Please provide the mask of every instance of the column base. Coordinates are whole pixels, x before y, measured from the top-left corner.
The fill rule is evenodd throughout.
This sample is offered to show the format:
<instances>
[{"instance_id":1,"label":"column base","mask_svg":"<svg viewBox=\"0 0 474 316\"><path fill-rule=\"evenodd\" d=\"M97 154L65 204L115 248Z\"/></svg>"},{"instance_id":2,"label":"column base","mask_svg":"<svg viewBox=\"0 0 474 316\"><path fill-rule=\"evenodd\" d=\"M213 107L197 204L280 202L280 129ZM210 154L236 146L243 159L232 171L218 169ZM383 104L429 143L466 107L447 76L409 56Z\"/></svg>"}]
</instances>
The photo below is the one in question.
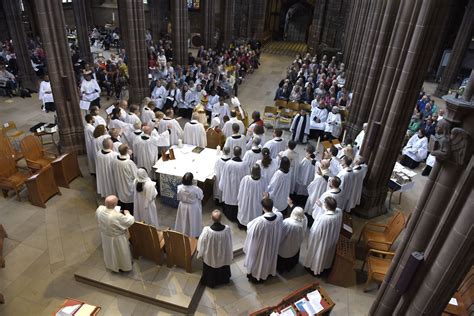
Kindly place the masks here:
<instances>
[{"instance_id":1,"label":"column base","mask_svg":"<svg viewBox=\"0 0 474 316\"><path fill-rule=\"evenodd\" d=\"M358 216L364 218L370 219L384 214L388 212L385 202L387 197L388 190L386 187L382 190L369 190L364 188L362 194L361 201L360 205L355 208L352 212Z\"/></svg>"}]
</instances>

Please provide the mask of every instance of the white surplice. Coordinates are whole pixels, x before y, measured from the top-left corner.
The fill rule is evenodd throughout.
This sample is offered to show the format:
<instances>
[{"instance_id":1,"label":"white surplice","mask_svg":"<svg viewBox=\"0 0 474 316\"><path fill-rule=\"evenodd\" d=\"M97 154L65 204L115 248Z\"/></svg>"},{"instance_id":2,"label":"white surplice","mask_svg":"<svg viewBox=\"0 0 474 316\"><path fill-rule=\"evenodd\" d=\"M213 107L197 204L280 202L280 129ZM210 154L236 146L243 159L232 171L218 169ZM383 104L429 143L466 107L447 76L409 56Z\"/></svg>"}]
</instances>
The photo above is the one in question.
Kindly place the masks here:
<instances>
[{"instance_id":1,"label":"white surplice","mask_svg":"<svg viewBox=\"0 0 474 316\"><path fill-rule=\"evenodd\" d=\"M304 157L300 162L297 169L296 178L295 190L296 194L301 195L308 196L308 188L309 184L313 181L315 174L315 168L313 164L313 160L306 157Z\"/></svg>"},{"instance_id":2,"label":"white surplice","mask_svg":"<svg viewBox=\"0 0 474 316\"><path fill-rule=\"evenodd\" d=\"M345 198L340 188L336 189L332 189L328 190L322 194L318 200L320 205L318 205L318 203L315 203L312 214L312 216L316 221L317 217L318 217L324 213L324 201L326 197L331 197L335 199L338 207L343 204Z\"/></svg>"},{"instance_id":3,"label":"white surplice","mask_svg":"<svg viewBox=\"0 0 474 316\"><path fill-rule=\"evenodd\" d=\"M334 212L325 212L316 218L310 230L307 247L307 253L303 263L304 266L310 268L314 274L318 275L326 269L330 268L335 254L337 242L338 241L342 223L342 212L339 208Z\"/></svg>"},{"instance_id":4,"label":"white surplice","mask_svg":"<svg viewBox=\"0 0 474 316\"><path fill-rule=\"evenodd\" d=\"M247 273L251 275L258 280L265 280L270 275L276 275L277 258L280 244L283 218L282 214L278 212L269 212L252 220L247 226L247 236L244 245L243 251L245 254L245 260L244 265L247 269Z\"/></svg>"},{"instance_id":5,"label":"white surplice","mask_svg":"<svg viewBox=\"0 0 474 316\"><path fill-rule=\"evenodd\" d=\"M340 135L342 127L341 126L341 116L339 113L335 114L331 112L328 115L326 122L325 131L331 133L333 137L338 138Z\"/></svg>"},{"instance_id":6,"label":"white surplice","mask_svg":"<svg viewBox=\"0 0 474 316\"><path fill-rule=\"evenodd\" d=\"M101 125L107 126L106 120L101 116L99 115L95 115L94 118L94 127L98 127L96 126Z\"/></svg>"},{"instance_id":7,"label":"white surplice","mask_svg":"<svg viewBox=\"0 0 474 316\"><path fill-rule=\"evenodd\" d=\"M134 216L136 221L144 222L157 228L159 227L156 205L155 201L157 194L156 186L156 182L152 181L148 177L147 181L143 182L143 189L140 193L136 189L137 180L134 181Z\"/></svg>"},{"instance_id":8,"label":"white surplice","mask_svg":"<svg viewBox=\"0 0 474 316\"><path fill-rule=\"evenodd\" d=\"M166 96L166 91L165 87L162 86L158 87L155 86L151 94L151 98L155 103L157 108L161 110L163 107L165 100Z\"/></svg>"},{"instance_id":9,"label":"white surplice","mask_svg":"<svg viewBox=\"0 0 474 316\"><path fill-rule=\"evenodd\" d=\"M262 159L261 148L253 148L253 149L246 151L245 156L244 154L243 160L248 166L251 169L255 165L257 161Z\"/></svg>"},{"instance_id":10,"label":"white surplice","mask_svg":"<svg viewBox=\"0 0 474 316\"><path fill-rule=\"evenodd\" d=\"M271 163L267 167L263 167L262 162L263 161L259 160L255 163L258 164L261 168L261 177L265 179L267 183L271 183L270 182L273 176L278 169L278 163L276 159L272 159Z\"/></svg>"},{"instance_id":11,"label":"white surplice","mask_svg":"<svg viewBox=\"0 0 474 316\"><path fill-rule=\"evenodd\" d=\"M235 123L239 125L239 134L245 134L245 127L242 121L234 117L231 117L223 126L222 131L226 138L233 135L232 125Z\"/></svg>"},{"instance_id":12,"label":"white surplice","mask_svg":"<svg viewBox=\"0 0 474 316\"><path fill-rule=\"evenodd\" d=\"M244 135L238 134L240 135L234 135L227 137L224 147L229 147L230 149L230 153L231 157L235 157L233 155L233 149L235 146L239 146L242 150L241 158L245 155L246 151L246 140Z\"/></svg>"},{"instance_id":13,"label":"white surplice","mask_svg":"<svg viewBox=\"0 0 474 316\"><path fill-rule=\"evenodd\" d=\"M177 120L165 117L159 122L158 131L160 134L165 132L168 128L168 125L170 125L170 132L171 130L170 139L170 146L175 145L177 145L179 139L183 140L183 131Z\"/></svg>"},{"instance_id":14,"label":"white surplice","mask_svg":"<svg viewBox=\"0 0 474 316\"><path fill-rule=\"evenodd\" d=\"M128 271L132 270L132 258L127 236L127 230L134 222L134 217L130 215L124 215L113 209L108 209L104 206L99 206L96 211L96 217L98 221L102 244L105 266L109 269L115 272L119 272L119 269L123 271Z\"/></svg>"},{"instance_id":15,"label":"white surplice","mask_svg":"<svg viewBox=\"0 0 474 316\"><path fill-rule=\"evenodd\" d=\"M274 159L275 159L280 152L284 151L287 147L287 141L282 139L283 138L273 138L265 143L264 148L268 148L270 150L270 154L273 160Z\"/></svg>"},{"instance_id":16,"label":"white surplice","mask_svg":"<svg viewBox=\"0 0 474 316\"><path fill-rule=\"evenodd\" d=\"M219 183L219 187L222 192L222 199L225 204L230 205L238 205L238 192L241 180L247 175L249 174L249 169L247 165L242 161L238 161L234 158L225 163L220 179Z\"/></svg>"},{"instance_id":17,"label":"white surplice","mask_svg":"<svg viewBox=\"0 0 474 316\"><path fill-rule=\"evenodd\" d=\"M100 98L100 94L101 90L96 80L92 79L88 81L84 79L82 81L80 90L82 95L81 99L85 101L87 101L91 102L97 99L98 98Z\"/></svg>"},{"instance_id":18,"label":"white surplice","mask_svg":"<svg viewBox=\"0 0 474 316\"><path fill-rule=\"evenodd\" d=\"M283 222L282 229L281 240L279 248L279 256L286 258L291 258L297 254L304 239L307 228L307 218L303 216L303 220L304 221L300 222L291 217L287 217Z\"/></svg>"},{"instance_id":19,"label":"white surplice","mask_svg":"<svg viewBox=\"0 0 474 316\"><path fill-rule=\"evenodd\" d=\"M282 157L286 157L289 159L290 163L290 168L289 172L291 181L290 182L290 193L292 193L295 191L296 183L296 178L298 170L299 162L299 154L294 150L287 149L279 153L278 157L278 161L279 165Z\"/></svg>"},{"instance_id":20,"label":"white surplice","mask_svg":"<svg viewBox=\"0 0 474 316\"><path fill-rule=\"evenodd\" d=\"M406 146L403 149L401 154L406 155L412 159L417 162L421 162L423 160L427 158L428 152L428 141L427 137L418 138L418 134L414 134L409 140Z\"/></svg>"},{"instance_id":21,"label":"white surplice","mask_svg":"<svg viewBox=\"0 0 474 316\"><path fill-rule=\"evenodd\" d=\"M103 150L103 149L97 152L96 161L96 176L97 192L100 196L104 198L110 195L116 194L115 184L113 175L114 171L114 165L118 155L117 153L111 150Z\"/></svg>"},{"instance_id":22,"label":"white surplice","mask_svg":"<svg viewBox=\"0 0 474 316\"><path fill-rule=\"evenodd\" d=\"M197 121L195 120L191 120L191 121L186 123L184 127L184 130L183 143L196 146L203 147L203 148L207 146L207 141L206 132L203 125Z\"/></svg>"},{"instance_id":23,"label":"white surplice","mask_svg":"<svg viewBox=\"0 0 474 316\"><path fill-rule=\"evenodd\" d=\"M141 121L143 124L147 124L151 121L155 119L155 115L154 111L149 108L146 106L144 107L143 108L141 114Z\"/></svg>"},{"instance_id":24,"label":"white surplice","mask_svg":"<svg viewBox=\"0 0 474 316\"><path fill-rule=\"evenodd\" d=\"M228 116L230 119L230 109L228 105L229 104L224 103L223 105L220 105L220 103L217 103L213 105L212 110L212 117L219 117L221 122L221 126L220 126L222 129L224 122L224 116Z\"/></svg>"},{"instance_id":25,"label":"white surplice","mask_svg":"<svg viewBox=\"0 0 474 316\"><path fill-rule=\"evenodd\" d=\"M321 109L317 107L313 108L312 108L310 120L310 125L311 129L314 129L324 131L326 126L326 122L328 115L328 110L325 108ZM319 119L321 121L318 123L316 123L315 119Z\"/></svg>"},{"instance_id":26,"label":"white surplice","mask_svg":"<svg viewBox=\"0 0 474 316\"><path fill-rule=\"evenodd\" d=\"M202 230L202 207L203 191L199 187L192 185L181 185L183 184L177 186L177 198L179 202L176 218L175 226L175 230L184 234L190 237L199 237Z\"/></svg>"},{"instance_id":27,"label":"white surplice","mask_svg":"<svg viewBox=\"0 0 474 316\"><path fill-rule=\"evenodd\" d=\"M323 193L326 192L329 178L328 176L322 176L318 174L316 174L314 180L309 184L307 188L308 192L308 198L305 205L304 209L306 214L312 215L313 211L316 201L318 201Z\"/></svg>"},{"instance_id":28,"label":"white surplice","mask_svg":"<svg viewBox=\"0 0 474 316\"><path fill-rule=\"evenodd\" d=\"M128 155L125 156L119 155L115 161L114 166L114 178L115 186L119 200L124 203L133 203L133 195L134 189L133 184L135 179L137 175L137 168L136 164L132 161Z\"/></svg>"},{"instance_id":29,"label":"white surplice","mask_svg":"<svg viewBox=\"0 0 474 316\"><path fill-rule=\"evenodd\" d=\"M349 206L351 209L355 207L360 204L361 197L363 184L364 179L368 169L367 170L367 165L363 164L356 166L353 169L354 176L352 177L354 178L353 185L353 189L350 202L349 201Z\"/></svg>"},{"instance_id":30,"label":"white surplice","mask_svg":"<svg viewBox=\"0 0 474 316\"><path fill-rule=\"evenodd\" d=\"M267 188L267 183L265 179L261 178L257 180L253 179L251 175L247 175L241 180L240 184L237 197L238 201L238 211L237 218L240 224L245 226L251 221L262 214L262 208L261 203L263 195Z\"/></svg>"},{"instance_id":31,"label":"white surplice","mask_svg":"<svg viewBox=\"0 0 474 316\"><path fill-rule=\"evenodd\" d=\"M170 142L170 136L168 131L166 131L156 137L153 137L147 134L143 134L135 139L133 143L133 147L134 159L138 168L145 168L152 179L155 177L155 173L152 167L158 160L158 156L159 152L158 147L161 146L169 146Z\"/></svg>"},{"instance_id":32,"label":"white surplice","mask_svg":"<svg viewBox=\"0 0 474 316\"><path fill-rule=\"evenodd\" d=\"M209 226L205 226L198 240L197 247L197 259L202 258L205 264L214 268L219 268L227 265L231 265L233 257L232 235L230 227L224 224L225 228L221 231L215 231Z\"/></svg>"},{"instance_id":33,"label":"white surplice","mask_svg":"<svg viewBox=\"0 0 474 316\"><path fill-rule=\"evenodd\" d=\"M226 162L230 160L230 158L221 158L217 160L214 167L215 179L213 187L214 198L218 200L220 202L222 202L222 192L219 186L220 181L224 166Z\"/></svg>"},{"instance_id":34,"label":"white surplice","mask_svg":"<svg viewBox=\"0 0 474 316\"><path fill-rule=\"evenodd\" d=\"M330 160L330 164L329 169L331 174L334 175L338 175L341 170L343 169L339 159L336 157L332 157Z\"/></svg>"},{"instance_id":35,"label":"white surplice","mask_svg":"<svg viewBox=\"0 0 474 316\"><path fill-rule=\"evenodd\" d=\"M290 194L291 176L290 172L286 173L280 170L277 170L271 179L268 188L269 197L273 200L274 206L278 211L282 212L287 208L288 204L288 198Z\"/></svg>"},{"instance_id":36,"label":"white surplice","mask_svg":"<svg viewBox=\"0 0 474 316\"><path fill-rule=\"evenodd\" d=\"M41 100L43 104L54 102L54 100L52 92L51 84L50 82L42 81L40 84L39 90L38 93L39 100Z\"/></svg>"},{"instance_id":37,"label":"white surplice","mask_svg":"<svg viewBox=\"0 0 474 316\"><path fill-rule=\"evenodd\" d=\"M90 174L91 173L95 173L95 158L96 153L95 146L95 140L93 136L94 129L95 129L93 125L88 123L87 123L84 128L85 140L86 149L88 161L88 166Z\"/></svg>"},{"instance_id":38,"label":"white surplice","mask_svg":"<svg viewBox=\"0 0 474 316\"><path fill-rule=\"evenodd\" d=\"M350 201L352 200L354 180L354 174L351 167L346 167L339 172L337 176L341 179L341 183L340 188L344 197L344 200L342 205L338 205L336 206L342 210L350 211Z\"/></svg>"}]
</instances>

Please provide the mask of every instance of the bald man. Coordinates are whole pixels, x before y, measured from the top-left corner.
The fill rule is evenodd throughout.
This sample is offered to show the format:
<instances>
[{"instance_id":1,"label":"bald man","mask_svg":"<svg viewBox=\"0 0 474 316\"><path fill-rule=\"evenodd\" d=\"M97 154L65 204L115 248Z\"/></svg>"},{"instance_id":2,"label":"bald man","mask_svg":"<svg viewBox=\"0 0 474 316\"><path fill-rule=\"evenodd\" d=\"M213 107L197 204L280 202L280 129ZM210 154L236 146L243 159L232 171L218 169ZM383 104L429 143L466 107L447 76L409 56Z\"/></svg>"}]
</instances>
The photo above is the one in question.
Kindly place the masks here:
<instances>
[{"instance_id":1,"label":"bald man","mask_svg":"<svg viewBox=\"0 0 474 316\"><path fill-rule=\"evenodd\" d=\"M127 230L135 221L133 217L128 210L123 210L123 214L117 207L118 199L115 195L111 195L105 198L105 206L103 205L99 206L96 211L96 215L98 222L101 235L103 254L106 268L116 272L132 270L132 258L127 237Z\"/></svg>"},{"instance_id":2,"label":"bald man","mask_svg":"<svg viewBox=\"0 0 474 316\"><path fill-rule=\"evenodd\" d=\"M229 226L221 224L222 213L218 210L213 210L211 217L213 224L210 226L205 226L200 236L199 236L197 248L198 253L197 257L203 259L203 270L201 282L207 286L212 288L218 285L230 283L229 282L231 275L230 265L232 261L233 257L232 234Z\"/></svg>"},{"instance_id":3,"label":"bald man","mask_svg":"<svg viewBox=\"0 0 474 316\"><path fill-rule=\"evenodd\" d=\"M147 125L142 128L143 133L134 140L133 147L134 159L136 163L138 168L145 168L149 174L150 178L155 179L155 173L152 168L158 159L159 150L158 147L165 147L170 146L170 131L166 130L160 134L152 133L154 129Z\"/></svg>"}]
</instances>

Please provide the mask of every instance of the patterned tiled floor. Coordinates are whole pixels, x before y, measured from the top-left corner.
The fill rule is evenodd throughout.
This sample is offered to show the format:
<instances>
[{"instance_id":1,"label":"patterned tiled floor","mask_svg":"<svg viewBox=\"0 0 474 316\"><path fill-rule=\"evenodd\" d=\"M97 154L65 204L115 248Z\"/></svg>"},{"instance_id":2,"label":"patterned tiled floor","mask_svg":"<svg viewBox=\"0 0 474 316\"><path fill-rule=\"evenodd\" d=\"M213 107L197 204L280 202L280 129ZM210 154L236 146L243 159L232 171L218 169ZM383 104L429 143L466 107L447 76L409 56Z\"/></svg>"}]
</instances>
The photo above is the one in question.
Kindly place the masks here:
<instances>
[{"instance_id":1,"label":"patterned tiled floor","mask_svg":"<svg viewBox=\"0 0 474 316\"><path fill-rule=\"evenodd\" d=\"M0 315L50 315L68 296L103 306L102 315L158 315L177 314L171 311L76 282L73 276L74 272L81 267L86 260L100 260L96 253L100 243L94 212L97 206L97 197L94 191L93 179L88 175L85 157L79 157L80 164L84 177L74 181L69 189L61 189L62 195L53 197L47 204L47 209L35 207L27 202L26 190L22 192L22 201L18 202L14 197L0 198L0 220L10 236L5 242L6 268L0 270L0 292L5 294L6 304L0 306ZM247 281L243 255L235 258L231 267L233 280L229 285L216 289L205 289L196 309L196 315L241 315L277 302L290 291L315 281L321 281L336 304L332 315L366 315L377 292L363 293L361 285L349 288L336 287L311 276L300 266L289 274L272 278L265 284L253 285ZM261 68L244 80L239 92L239 99L249 113L256 109L262 111L264 106L272 104L276 85L284 75L287 67L291 63L292 57L263 54ZM10 100L0 97L0 122L14 120L21 129L27 130L36 122L53 122L53 114L42 113L35 94L31 99L14 98ZM404 193L400 209L408 212L413 209L426 180L419 176L413 191ZM174 222L173 211L158 203L158 210L162 224L172 227ZM163 284L171 285L165 268L156 268L156 276L153 270L144 278L163 278ZM214 206L210 201L204 208L204 221L210 220L208 214ZM354 218L356 237L365 220ZM244 242L244 233L235 231L235 244ZM376 221L385 221L389 215L379 217ZM304 244L301 256L305 255Z\"/></svg>"}]
</instances>

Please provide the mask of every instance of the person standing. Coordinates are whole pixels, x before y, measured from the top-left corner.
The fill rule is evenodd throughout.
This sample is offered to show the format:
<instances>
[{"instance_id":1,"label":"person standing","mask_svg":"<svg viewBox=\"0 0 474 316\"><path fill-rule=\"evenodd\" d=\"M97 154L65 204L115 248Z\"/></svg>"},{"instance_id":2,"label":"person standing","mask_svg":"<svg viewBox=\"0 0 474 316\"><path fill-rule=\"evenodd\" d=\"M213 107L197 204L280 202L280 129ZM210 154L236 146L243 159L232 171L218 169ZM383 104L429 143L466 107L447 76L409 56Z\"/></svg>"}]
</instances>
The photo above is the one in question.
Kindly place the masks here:
<instances>
[{"instance_id":1,"label":"person standing","mask_svg":"<svg viewBox=\"0 0 474 316\"><path fill-rule=\"evenodd\" d=\"M50 82L49 77L48 75L45 75L42 82L40 84L39 90L38 92L39 100L42 101L42 110L46 112L47 113L51 111L54 112L56 109L55 105L51 86Z\"/></svg>"},{"instance_id":2,"label":"person standing","mask_svg":"<svg viewBox=\"0 0 474 316\"><path fill-rule=\"evenodd\" d=\"M134 190L133 185L134 181L137 176L137 167L134 162L130 158L129 153L129 149L128 145L123 144L119 146L119 155L115 161L114 166L114 181L119 201L119 205L123 208L133 211L134 208L133 203L133 194Z\"/></svg>"},{"instance_id":3,"label":"person standing","mask_svg":"<svg viewBox=\"0 0 474 316\"><path fill-rule=\"evenodd\" d=\"M221 224L222 213L218 210L214 210L211 216L212 222L212 226L205 226L198 240L197 247L197 259L202 258L203 262L203 269L201 281L203 284L212 288L222 284L228 284L231 276L230 264L232 263L233 255L232 236L230 226Z\"/></svg>"},{"instance_id":4,"label":"person standing","mask_svg":"<svg viewBox=\"0 0 474 316\"><path fill-rule=\"evenodd\" d=\"M202 230L202 207L203 191L198 187L193 184L193 174L189 172L186 172L182 179L182 184L177 187L177 198L179 202L175 225L175 230L184 234L190 237L199 237Z\"/></svg>"},{"instance_id":5,"label":"person standing","mask_svg":"<svg viewBox=\"0 0 474 316\"><path fill-rule=\"evenodd\" d=\"M232 154L235 147L239 147L241 148L242 156L245 155L246 149L246 141L245 136L239 133L240 128L238 124L233 122L232 127L233 135L227 137L226 141L224 145L230 148Z\"/></svg>"},{"instance_id":6,"label":"person standing","mask_svg":"<svg viewBox=\"0 0 474 316\"><path fill-rule=\"evenodd\" d=\"M113 179L114 167L114 163L117 158L118 154L117 152L113 151L113 143L111 138L105 138L102 143L102 149L97 152L96 161L96 177L97 193L103 198L116 193L114 178Z\"/></svg>"},{"instance_id":7,"label":"person standing","mask_svg":"<svg viewBox=\"0 0 474 316\"><path fill-rule=\"evenodd\" d=\"M249 222L261 215L261 200L265 191L266 191L268 185L264 178L261 177L261 170L259 165L255 164L251 170L251 175L247 175L241 180L237 197L238 201L238 210L237 219L239 228L246 229Z\"/></svg>"},{"instance_id":8,"label":"person standing","mask_svg":"<svg viewBox=\"0 0 474 316\"><path fill-rule=\"evenodd\" d=\"M149 177L146 169L140 167L137 172L137 177L134 181L134 215L136 221L140 221L155 227L158 228L159 226L155 200L157 195L156 182L152 181Z\"/></svg>"},{"instance_id":9,"label":"person standing","mask_svg":"<svg viewBox=\"0 0 474 316\"><path fill-rule=\"evenodd\" d=\"M127 233L128 228L135 222L135 220L128 210L123 210L123 212L116 210L118 200L116 196L112 195L105 198L105 206L103 205L99 206L96 211L96 219L97 217L102 243L103 255L106 268L115 272L132 270L132 257L128 242Z\"/></svg>"},{"instance_id":10,"label":"person standing","mask_svg":"<svg viewBox=\"0 0 474 316\"><path fill-rule=\"evenodd\" d=\"M203 125L197 121L199 114L194 112L192 115L192 120L186 123L184 127L184 133L183 140L184 144L187 144L196 146L203 147L203 148L207 146L207 141L206 132Z\"/></svg>"},{"instance_id":11,"label":"person standing","mask_svg":"<svg viewBox=\"0 0 474 316\"><path fill-rule=\"evenodd\" d=\"M274 206L278 211L283 212L285 211L288 205L288 198L290 194L291 179L290 170L290 160L285 155L281 160L279 169L275 173L271 179L267 190L270 198L274 201Z\"/></svg>"},{"instance_id":12,"label":"person standing","mask_svg":"<svg viewBox=\"0 0 474 316\"><path fill-rule=\"evenodd\" d=\"M279 248L277 264L277 270L279 273L291 271L299 261L300 247L305 237L307 222L304 211L301 207L295 207L292 211L290 217L283 221L283 227L281 237L281 242Z\"/></svg>"},{"instance_id":13,"label":"person standing","mask_svg":"<svg viewBox=\"0 0 474 316\"><path fill-rule=\"evenodd\" d=\"M281 129L277 128L273 130L273 138L265 143L264 148L268 148L270 150L271 158L275 159L279 153L285 150L287 146L287 142L282 138L283 132Z\"/></svg>"},{"instance_id":14,"label":"person standing","mask_svg":"<svg viewBox=\"0 0 474 316\"><path fill-rule=\"evenodd\" d=\"M223 202L222 197L222 192L220 188L219 187L220 181L225 164L227 162L231 159L230 154L230 148L228 147L224 147L223 149L223 153L219 160L217 159L214 166L214 174L215 174L213 190L214 198L216 202L216 204L219 204Z\"/></svg>"},{"instance_id":15,"label":"person standing","mask_svg":"<svg viewBox=\"0 0 474 316\"><path fill-rule=\"evenodd\" d=\"M95 174L95 158L96 160L95 153L96 155L94 132L95 129L94 124L94 117L90 114L86 114L85 119L86 123L84 127L85 141L86 150L88 163L88 167L90 174Z\"/></svg>"}]
</instances>

